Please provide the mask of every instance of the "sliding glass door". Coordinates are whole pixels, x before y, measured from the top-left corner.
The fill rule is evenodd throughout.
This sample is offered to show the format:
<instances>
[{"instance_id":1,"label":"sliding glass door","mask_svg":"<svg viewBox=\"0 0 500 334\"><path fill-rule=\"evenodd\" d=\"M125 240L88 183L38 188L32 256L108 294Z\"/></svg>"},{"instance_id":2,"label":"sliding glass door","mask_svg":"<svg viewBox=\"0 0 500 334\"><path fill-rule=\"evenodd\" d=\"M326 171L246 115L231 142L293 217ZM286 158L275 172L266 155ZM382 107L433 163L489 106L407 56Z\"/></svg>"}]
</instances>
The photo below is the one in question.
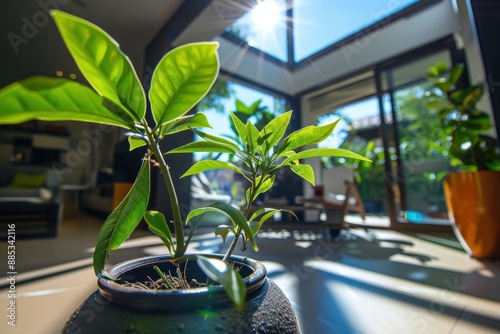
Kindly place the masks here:
<instances>
[{"instance_id":1,"label":"sliding glass door","mask_svg":"<svg viewBox=\"0 0 500 334\"><path fill-rule=\"evenodd\" d=\"M341 118L336 131L325 144L330 147L345 148L361 154L373 160L371 164L339 158L322 159L320 169L328 169L340 165L352 167L359 191L368 215L365 225L391 226L395 228L419 228L418 225L449 225L445 204L442 183L444 178L451 168L446 150L446 135L442 128L439 116L427 106L425 95L430 87L426 77L429 68L439 62L445 63L448 67L452 66L451 48L428 52L423 52L389 62L374 69L304 96L305 115L309 115L309 122L320 124Z\"/></svg>"},{"instance_id":2,"label":"sliding glass door","mask_svg":"<svg viewBox=\"0 0 500 334\"><path fill-rule=\"evenodd\" d=\"M382 72L389 103L384 104L384 108L388 108L396 121L392 123L392 135L394 139L397 158L396 172L394 176L395 195L394 197L397 221L418 224L449 224L447 217L442 183L444 178L450 169L450 165L446 150L447 140L438 115L432 109L428 108L425 95L431 85L424 79L429 68L438 62L443 62L451 66L449 51L445 50L387 70Z\"/></svg>"}]
</instances>

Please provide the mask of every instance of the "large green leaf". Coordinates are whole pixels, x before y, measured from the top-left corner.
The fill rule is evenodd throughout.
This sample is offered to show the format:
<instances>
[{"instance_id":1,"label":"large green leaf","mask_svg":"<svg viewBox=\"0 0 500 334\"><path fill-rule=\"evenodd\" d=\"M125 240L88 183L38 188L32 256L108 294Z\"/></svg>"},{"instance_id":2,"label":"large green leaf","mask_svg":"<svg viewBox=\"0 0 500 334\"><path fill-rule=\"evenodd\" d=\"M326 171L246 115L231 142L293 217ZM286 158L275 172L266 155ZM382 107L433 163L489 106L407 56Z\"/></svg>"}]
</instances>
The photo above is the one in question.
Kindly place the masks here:
<instances>
[{"instance_id":1,"label":"large green leaf","mask_svg":"<svg viewBox=\"0 0 500 334\"><path fill-rule=\"evenodd\" d=\"M188 112L206 95L213 84L218 74L219 66L219 61L217 52L218 42L204 42L188 44L178 47L168 53L161 59L154 72L149 93L153 115L157 125L163 125L164 123L184 115Z\"/></svg>"},{"instance_id":2,"label":"large green leaf","mask_svg":"<svg viewBox=\"0 0 500 334\"><path fill-rule=\"evenodd\" d=\"M133 117L136 122L144 117L146 110L146 97L139 79L128 57L121 51L117 42L99 27L85 20L54 9L51 13L66 45L82 73L95 90L102 96L112 101L123 109Z\"/></svg>"},{"instance_id":3,"label":"large green leaf","mask_svg":"<svg viewBox=\"0 0 500 334\"><path fill-rule=\"evenodd\" d=\"M176 153L184 153L203 152L207 153L211 152L224 153L234 154L235 152L234 150L226 147L217 143L205 141L194 141L196 142L189 143L180 147L179 147L167 152L167 154Z\"/></svg>"},{"instance_id":4,"label":"large green leaf","mask_svg":"<svg viewBox=\"0 0 500 334\"><path fill-rule=\"evenodd\" d=\"M107 101L97 94L89 87L68 79L43 77L32 77L27 79L14 83L0 90L0 124L17 124L32 120L53 121L77 121L97 123L117 126L128 129L133 128L133 121L127 114L109 110L106 105Z\"/></svg>"},{"instance_id":5,"label":"large green leaf","mask_svg":"<svg viewBox=\"0 0 500 334\"><path fill-rule=\"evenodd\" d=\"M285 165L291 162L296 160L303 159L319 157L340 157L351 158L369 162L371 162L371 160L365 157L350 151L344 149L326 148L319 148L315 149L311 149L299 152L291 155L287 157L283 163Z\"/></svg>"},{"instance_id":6,"label":"large green leaf","mask_svg":"<svg viewBox=\"0 0 500 334\"><path fill-rule=\"evenodd\" d=\"M221 284L228 295L238 310L242 310L245 304L245 301L247 289L240 275L230 264L217 259L200 256L197 256L197 262L201 269L213 280Z\"/></svg>"},{"instance_id":7,"label":"large green leaf","mask_svg":"<svg viewBox=\"0 0 500 334\"><path fill-rule=\"evenodd\" d=\"M214 160L202 160L197 162L188 169L181 177L184 177L201 173L209 170L220 169L225 169L230 170L245 176L244 172L239 168L233 164L229 162L220 161Z\"/></svg>"},{"instance_id":8,"label":"large green leaf","mask_svg":"<svg viewBox=\"0 0 500 334\"><path fill-rule=\"evenodd\" d=\"M150 190L150 166L148 161L144 160L134 185L124 199L105 221L99 233L94 253L93 262L94 270L97 275L101 274L107 260L110 252L118 248L124 241L128 239L141 220L147 208Z\"/></svg>"}]
</instances>

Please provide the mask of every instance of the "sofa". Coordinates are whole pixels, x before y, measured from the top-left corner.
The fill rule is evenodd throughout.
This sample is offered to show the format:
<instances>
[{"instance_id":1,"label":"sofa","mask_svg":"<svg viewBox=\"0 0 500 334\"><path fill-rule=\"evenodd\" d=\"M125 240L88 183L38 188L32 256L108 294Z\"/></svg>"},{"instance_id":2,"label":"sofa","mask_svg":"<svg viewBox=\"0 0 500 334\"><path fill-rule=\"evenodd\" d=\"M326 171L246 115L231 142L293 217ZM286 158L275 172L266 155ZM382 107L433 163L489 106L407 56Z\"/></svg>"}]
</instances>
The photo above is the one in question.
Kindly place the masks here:
<instances>
[{"instance_id":1,"label":"sofa","mask_svg":"<svg viewBox=\"0 0 500 334\"><path fill-rule=\"evenodd\" d=\"M25 165L0 165L0 219L1 233L4 233L7 229L5 225L10 224L16 224L16 238L33 237L52 237L56 236L60 218L61 207L59 199L59 190L60 182L55 170L49 167ZM6 237L2 234L1 237Z\"/></svg>"},{"instance_id":2,"label":"sofa","mask_svg":"<svg viewBox=\"0 0 500 334\"><path fill-rule=\"evenodd\" d=\"M33 203L52 202L57 202L58 191L60 182L57 175L53 169L49 167L24 165L4 165L0 167L0 202L29 202Z\"/></svg>"}]
</instances>

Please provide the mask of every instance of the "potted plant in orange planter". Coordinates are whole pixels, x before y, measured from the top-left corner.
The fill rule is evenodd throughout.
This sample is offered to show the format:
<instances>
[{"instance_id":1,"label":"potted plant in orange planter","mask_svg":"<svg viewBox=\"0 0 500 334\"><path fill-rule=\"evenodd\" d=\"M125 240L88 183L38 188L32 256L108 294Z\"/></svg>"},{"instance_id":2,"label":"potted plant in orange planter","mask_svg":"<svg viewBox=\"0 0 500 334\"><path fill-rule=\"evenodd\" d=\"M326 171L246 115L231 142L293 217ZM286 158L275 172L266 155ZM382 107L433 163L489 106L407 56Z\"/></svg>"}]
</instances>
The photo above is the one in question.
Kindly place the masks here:
<instances>
[{"instance_id":1,"label":"potted plant in orange planter","mask_svg":"<svg viewBox=\"0 0 500 334\"><path fill-rule=\"evenodd\" d=\"M244 123L232 114L233 125L239 137L236 141L204 133L199 129L211 126L203 113L188 114L207 93L218 75L219 65L216 42L193 43L173 49L162 58L155 69L148 94L151 110L148 116L146 94L131 63L111 37L98 27L87 21L59 11L51 11L52 15L67 47L92 88L64 78L33 77L12 84L0 90L0 124L17 124L32 120L51 121L79 121L117 126L127 131L131 150L147 146L137 178L128 194L104 222L97 238L93 264L98 281L98 290L85 301L67 323L64 332L151 333L180 331L184 333L217 332L228 328L237 333L269 332L300 333L295 314L283 292L267 278L264 266L259 262L232 254L238 243L258 250L255 237L264 222L280 210L269 208L251 211L253 200L272 187L278 169L287 168L314 185L314 174L311 166L301 163L302 159L325 156L341 156L366 159L349 151L329 148L303 150L304 146L313 145L327 138L335 128L336 123L306 127L286 135L291 116L291 111L275 117L259 130L250 122ZM214 160L203 160L193 165L183 176L187 176L213 169L227 169L237 173L247 180L246 203L242 210L223 202L191 211L186 217L182 216L170 169L176 167L168 164L168 154L193 152L230 153L242 161L240 165ZM135 259L110 267L106 266L110 252L117 249L131 234L142 219L165 244L166 255ZM185 253L199 220L207 212L214 212L228 216L230 224L217 227L214 232L225 240L229 234L234 236L226 254L201 255ZM159 211L147 210L150 190L150 173L153 168L158 168L168 191L174 221L168 222ZM179 131L194 131L202 140L178 147L169 152L160 151L160 141Z\"/></svg>"},{"instance_id":2,"label":"potted plant in orange planter","mask_svg":"<svg viewBox=\"0 0 500 334\"><path fill-rule=\"evenodd\" d=\"M428 106L438 112L449 139L448 151L452 166L460 168L462 172L448 174L444 181L444 187L447 210L455 232L462 245L469 255L479 259L495 259L500 258L500 207L498 199L500 195L500 156L498 142L486 133L491 129L492 125L489 114L478 109L477 106L484 94L484 87L480 84L470 86L463 89L456 89L456 85L462 76L464 69L463 65L458 65L449 71L444 63L439 63L430 68L428 78L433 84L433 90L426 95L429 100Z\"/></svg>"}]
</instances>

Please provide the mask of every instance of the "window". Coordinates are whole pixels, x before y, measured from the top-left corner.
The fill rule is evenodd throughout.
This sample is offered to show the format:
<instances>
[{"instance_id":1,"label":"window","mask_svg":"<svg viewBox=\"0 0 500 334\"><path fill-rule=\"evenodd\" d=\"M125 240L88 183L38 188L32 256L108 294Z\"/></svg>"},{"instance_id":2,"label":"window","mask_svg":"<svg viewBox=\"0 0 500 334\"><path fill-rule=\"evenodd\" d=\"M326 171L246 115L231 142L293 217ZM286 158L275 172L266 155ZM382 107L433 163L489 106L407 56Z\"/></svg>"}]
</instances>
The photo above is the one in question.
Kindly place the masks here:
<instances>
[{"instance_id":1,"label":"window","mask_svg":"<svg viewBox=\"0 0 500 334\"><path fill-rule=\"evenodd\" d=\"M250 46L263 52L284 63L297 63L315 54L328 47L339 43L365 29L371 32L390 22L394 15L414 5L419 4L423 0L400 0L396 1L378 0L362 0L352 1L330 0L255 0L255 6L225 30L227 32L245 42ZM293 59L287 58L293 54Z\"/></svg>"},{"instance_id":2,"label":"window","mask_svg":"<svg viewBox=\"0 0 500 334\"><path fill-rule=\"evenodd\" d=\"M353 34L383 20L401 10L420 1L417 0L401 0L397 1L377 0L364 0L350 1L328 0L293 0L294 44L294 61L298 62L331 45L339 42Z\"/></svg>"}]
</instances>

